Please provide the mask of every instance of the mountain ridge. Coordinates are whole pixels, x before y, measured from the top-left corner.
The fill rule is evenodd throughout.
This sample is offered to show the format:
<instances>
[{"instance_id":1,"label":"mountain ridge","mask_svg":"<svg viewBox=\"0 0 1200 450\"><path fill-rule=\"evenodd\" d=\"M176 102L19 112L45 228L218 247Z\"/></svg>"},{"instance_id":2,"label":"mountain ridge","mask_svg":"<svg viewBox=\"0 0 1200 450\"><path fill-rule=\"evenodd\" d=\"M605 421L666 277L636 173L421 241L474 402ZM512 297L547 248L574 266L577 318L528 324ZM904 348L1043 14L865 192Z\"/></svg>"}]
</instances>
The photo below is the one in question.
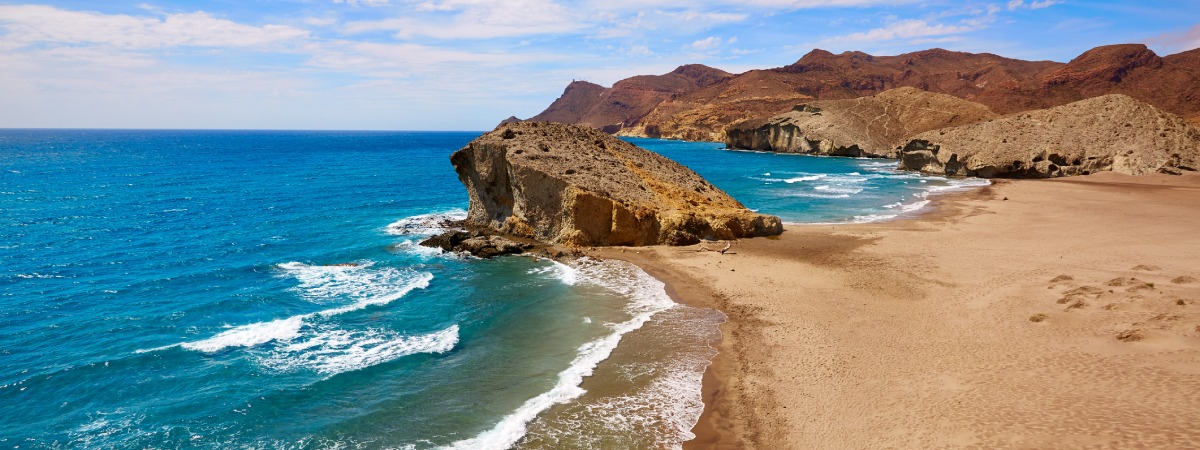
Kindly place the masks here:
<instances>
[{"instance_id":1,"label":"mountain ridge","mask_svg":"<svg viewBox=\"0 0 1200 450\"><path fill-rule=\"evenodd\" d=\"M859 98L901 87L911 87L980 103L1002 114L1048 108L1107 94L1122 93L1194 122L1200 121L1200 48L1161 57L1142 44L1116 44L1092 48L1068 62L1018 60L989 53L967 53L936 48L890 56L876 56L854 50L837 54L816 48L790 65L735 74L706 66L688 64L664 75L640 75L619 81L609 88L581 81L574 82L546 110L529 120L580 124L618 135L717 141L725 140L725 127L742 120L761 119L785 112L800 102Z\"/></svg>"}]
</instances>

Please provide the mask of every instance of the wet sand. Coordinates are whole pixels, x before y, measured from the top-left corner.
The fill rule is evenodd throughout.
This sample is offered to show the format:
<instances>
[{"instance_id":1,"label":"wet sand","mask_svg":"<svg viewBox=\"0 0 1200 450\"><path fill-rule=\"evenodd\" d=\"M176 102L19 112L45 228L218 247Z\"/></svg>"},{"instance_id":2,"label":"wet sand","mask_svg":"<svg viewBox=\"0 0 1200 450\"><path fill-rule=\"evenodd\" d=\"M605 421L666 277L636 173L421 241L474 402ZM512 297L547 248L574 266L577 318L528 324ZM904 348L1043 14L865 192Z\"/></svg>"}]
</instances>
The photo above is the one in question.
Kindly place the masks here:
<instances>
[{"instance_id":1,"label":"wet sand","mask_svg":"<svg viewBox=\"0 0 1200 450\"><path fill-rule=\"evenodd\" d=\"M942 197L923 216L883 223L827 226L791 225L781 237L743 240L733 245L733 254L664 247L596 250L595 255L631 261L668 284L671 294L683 303L722 310L728 317L719 351L703 383L706 409L687 448L848 448L1023 447L1200 448L1200 319L1200 175L1130 177L1107 173L1070 179L1005 181L979 191Z\"/></svg>"}]
</instances>

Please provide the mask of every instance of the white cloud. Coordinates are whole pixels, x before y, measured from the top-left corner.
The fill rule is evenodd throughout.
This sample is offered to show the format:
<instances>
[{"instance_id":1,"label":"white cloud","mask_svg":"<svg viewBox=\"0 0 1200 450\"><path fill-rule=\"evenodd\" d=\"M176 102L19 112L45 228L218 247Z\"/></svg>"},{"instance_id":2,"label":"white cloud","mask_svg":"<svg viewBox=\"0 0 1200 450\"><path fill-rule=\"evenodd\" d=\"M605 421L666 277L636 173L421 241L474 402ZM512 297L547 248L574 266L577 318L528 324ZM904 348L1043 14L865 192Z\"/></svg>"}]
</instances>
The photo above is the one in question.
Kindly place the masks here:
<instances>
[{"instance_id":1,"label":"white cloud","mask_svg":"<svg viewBox=\"0 0 1200 450\"><path fill-rule=\"evenodd\" d=\"M706 38L695 41L688 45L688 49L708 54L713 54L720 49L737 42L737 37L732 37L725 39L715 36L711 36Z\"/></svg>"},{"instance_id":2,"label":"white cloud","mask_svg":"<svg viewBox=\"0 0 1200 450\"><path fill-rule=\"evenodd\" d=\"M289 26L277 25L252 26L214 17L202 11L167 15L162 18L121 15L109 15L91 12L71 11L47 6L20 5L16 6L0 6L0 27L6 31L0 40L11 46L21 47L41 43L72 45L104 45L127 49L152 49L185 46L235 48L261 48L309 37L307 31Z\"/></svg>"},{"instance_id":3,"label":"white cloud","mask_svg":"<svg viewBox=\"0 0 1200 450\"><path fill-rule=\"evenodd\" d=\"M627 49L627 53L633 56L644 57L653 55L654 53L648 46L637 44L631 46Z\"/></svg>"},{"instance_id":4,"label":"white cloud","mask_svg":"<svg viewBox=\"0 0 1200 450\"><path fill-rule=\"evenodd\" d=\"M965 25L952 25L932 23L918 19L911 19L893 22L883 27L824 40L825 43L881 42L885 41L900 40L957 34L973 31L976 27Z\"/></svg>"},{"instance_id":5,"label":"white cloud","mask_svg":"<svg viewBox=\"0 0 1200 450\"><path fill-rule=\"evenodd\" d=\"M1021 8L1027 7L1030 9L1040 9L1049 7L1061 3L1061 0L1031 0L1029 4L1025 4L1024 0L1010 0L1007 5L1009 10L1014 11Z\"/></svg>"},{"instance_id":6,"label":"white cloud","mask_svg":"<svg viewBox=\"0 0 1200 450\"><path fill-rule=\"evenodd\" d=\"M434 14L415 14L405 17L368 21L349 22L344 30L352 34L377 31L393 31L398 39L407 39L416 36L424 36L442 39L484 39L500 37L513 37L544 34L573 33L585 26L574 18L570 10L549 0L442 0L424 2L414 6L415 11Z\"/></svg>"},{"instance_id":7,"label":"white cloud","mask_svg":"<svg viewBox=\"0 0 1200 450\"><path fill-rule=\"evenodd\" d=\"M353 6L368 6L372 7L385 6L390 4L390 0L333 0L333 3L338 4L347 4Z\"/></svg>"},{"instance_id":8,"label":"white cloud","mask_svg":"<svg viewBox=\"0 0 1200 450\"><path fill-rule=\"evenodd\" d=\"M586 5L590 8L610 10L643 10L657 8L689 8L699 10L709 10L721 7L749 7L753 9L768 10L790 10L824 8L882 6L896 6L900 5L918 3L923 0L592 0Z\"/></svg>"}]
</instances>

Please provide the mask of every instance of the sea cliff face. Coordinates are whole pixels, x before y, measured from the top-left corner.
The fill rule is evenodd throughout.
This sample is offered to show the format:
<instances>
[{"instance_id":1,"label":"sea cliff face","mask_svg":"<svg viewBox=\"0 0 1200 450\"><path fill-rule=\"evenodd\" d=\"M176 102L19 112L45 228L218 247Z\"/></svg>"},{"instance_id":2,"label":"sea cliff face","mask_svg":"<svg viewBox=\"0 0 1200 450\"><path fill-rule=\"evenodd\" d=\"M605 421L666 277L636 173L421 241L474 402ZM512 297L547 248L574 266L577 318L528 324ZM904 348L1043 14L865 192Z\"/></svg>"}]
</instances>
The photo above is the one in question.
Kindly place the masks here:
<instances>
[{"instance_id":1,"label":"sea cliff face","mask_svg":"<svg viewBox=\"0 0 1200 450\"><path fill-rule=\"evenodd\" d=\"M469 196L468 224L547 243L575 246L689 244L705 239L730 239L781 234L780 218L754 213L682 165L588 127L555 123L524 122L501 125L453 154L450 159Z\"/></svg>"},{"instance_id":2,"label":"sea cliff face","mask_svg":"<svg viewBox=\"0 0 1200 450\"><path fill-rule=\"evenodd\" d=\"M921 132L951 126L969 124L994 118L998 115L983 105L943 94L937 94L906 87L891 90L872 96L853 99L818 101L795 106L791 111L765 119L741 121L732 125L726 130L726 145L731 148L834 156L896 158L903 139Z\"/></svg>"},{"instance_id":3,"label":"sea cliff face","mask_svg":"<svg viewBox=\"0 0 1200 450\"><path fill-rule=\"evenodd\" d=\"M922 133L914 136L900 152L900 168L932 174L987 177L1020 177L1037 178L1082 175L1103 171L1111 171L1134 175L1159 172L1175 174L1200 168L1200 131L1181 118L1124 95L1112 94L1080 101L1053 108L1011 115L995 120Z\"/></svg>"}]
</instances>

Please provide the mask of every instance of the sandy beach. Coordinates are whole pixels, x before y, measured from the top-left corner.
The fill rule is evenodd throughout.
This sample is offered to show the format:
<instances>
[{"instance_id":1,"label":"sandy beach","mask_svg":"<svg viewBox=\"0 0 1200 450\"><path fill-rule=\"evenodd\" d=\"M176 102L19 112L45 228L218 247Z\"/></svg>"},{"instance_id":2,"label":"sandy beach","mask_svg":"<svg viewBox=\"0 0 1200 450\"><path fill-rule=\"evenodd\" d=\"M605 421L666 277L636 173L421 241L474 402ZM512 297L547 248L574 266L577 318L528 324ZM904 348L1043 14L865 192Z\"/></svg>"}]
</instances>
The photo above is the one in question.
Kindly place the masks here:
<instances>
[{"instance_id":1,"label":"sandy beach","mask_svg":"<svg viewBox=\"0 0 1200 450\"><path fill-rule=\"evenodd\" d=\"M1200 448L1200 258L1200 175L1131 177L1106 173L1065 179L1005 181L974 192L943 196L920 217L864 225L790 225L781 237L741 240L732 247L733 254L662 247L595 250L595 255L632 261L666 283L680 302L719 309L728 316L718 354L705 379L706 410L688 448Z\"/></svg>"}]
</instances>

